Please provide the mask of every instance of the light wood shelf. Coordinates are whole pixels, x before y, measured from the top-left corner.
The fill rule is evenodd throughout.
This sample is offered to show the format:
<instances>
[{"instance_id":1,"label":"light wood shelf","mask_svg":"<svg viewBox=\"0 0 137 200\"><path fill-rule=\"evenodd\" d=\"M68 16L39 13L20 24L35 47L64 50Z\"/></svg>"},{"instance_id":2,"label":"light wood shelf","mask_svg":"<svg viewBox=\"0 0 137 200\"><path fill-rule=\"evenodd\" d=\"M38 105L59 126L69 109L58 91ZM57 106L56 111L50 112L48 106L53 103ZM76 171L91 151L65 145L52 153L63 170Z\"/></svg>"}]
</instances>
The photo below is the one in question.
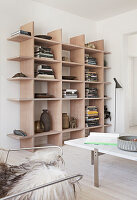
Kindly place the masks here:
<instances>
[{"instance_id":1,"label":"light wood shelf","mask_svg":"<svg viewBox=\"0 0 137 200\"><path fill-rule=\"evenodd\" d=\"M85 64L85 67L88 68L104 68L101 66L95 65Z\"/></svg>"},{"instance_id":2,"label":"light wood shelf","mask_svg":"<svg viewBox=\"0 0 137 200\"><path fill-rule=\"evenodd\" d=\"M60 98L8 98L9 101L19 102L24 101L58 101L62 99Z\"/></svg>"},{"instance_id":3,"label":"light wood shelf","mask_svg":"<svg viewBox=\"0 0 137 200\"><path fill-rule=\"evenodd\" d=\"M6 59L9 61L17 61L18 62L25 61L33 59L33 57L25 56L16 56L18 57L13 57Z\"/></svg>"},{"instance_id":4,"label":"light wood shelf","mask_svg":"<svg viewBox=\"0 0 137 200\"><path fill-rule=\"evenodd\" d=\"M39 141L39 137L43 137L43 141L47 141L48 144L63 146L63 137L67 134L72 139L85 137L87 131L104 132L104 128L108 126L104 124L104 101L111 98L104 98L104 86L111 83L109 82L104 82L104 73L106 73L105 69L110 69L110 67L104 67L104 54L108 54L108 52L104 52L104 40L94 41L96 49L86 48L85 45L85 35L81 35L70 38L69 44L62 43L62 30L60 29L52 31L46 34L52 37L52 40L46 40L34 36L34 22L31 22L20 27L20 29L31 32L32 36L18 35L8 39L7 41L20 42L20 55L16 57L8 58L8 61L16 61L20 63L20 71L25 74L28 78L8 78L9 81L19 81L20 87L20 98L9 98L8 101L19 102L20 104L20 129L27 133L26 137L17 136L13 134L8 134L9 137L20 141L20 147L33 147L37 145L37 141ZM48 110L52 119L51 130L52 131L35 134L34 126L34 122L39 120L43 108ZM99 126L85 128L85 105L97 106L99 113ZM34 70L35 64L47 64L51 66L54 71L56 79L34 78ZM67 112L63 110L65 105L71 117L75 117L77 120L77 128L73 129L69 128L69 129L62 130L62 112ZM51 48L55 59L40 58L34 57L34 45L39 45ZM89 87L96 87L98 90L99 98L85 98L85 86L87 83ZM62 89L78 89L79 98L62 98ZM98 82L91 82L85 81L85 68L98 74ZM46 89L46 92L54 96L56 98L34 98L35 93ZM97 65L93 65L85 64L85 59L86 53L97 59ZM62 61L63 51L69 51L70 61ZM65 75L75 76L77 80L63 80L61 77Z\"/></svg>"},{"instance_id":5,"label":"light wood shelf","mask_svg":"<svg viewBox=\"0 0 137 200\"><path fill-rule=\"evenodd\" d=\"M104 51L102 50L94 49L85 47L85 53L87 54L92 53L96 54L94 53L104 53Z\"/></svg>"},{"instance_id":6,"label":"light wood shelf","mask_svg":"<svg viewBox=\"0 0 137 200\"><path fill-rule=\"evenodd\" d=\"M70 83L82 83L82 81L78 80L64 80L63 78L62 82L67 83L67 82Z\"/></svg>"},{"instance_id":7,"label":"light wood shelf","mask_svg":"<svg viewBox=\"0 0 137 200\"><path fill-rule=\"evenodd\" d=\"M89 81L85 81L86 84L103 84L105 82L101 82Z\"/></svg>"},{"instance_id":8,"label":"light wood shelf","mask_svg":"<svg viewBox=\"0 0 137 200\"><path fill-rule=\"evenodd\" d=\"M82 66L82 64L74 62L64 61L62 61L63 66L72 67L78 66Z\"/></svg>"},{"instance_id":9,"label":"light wood shelf","mask_svg":"<svg viewBox=\"0 0 137 200\"><path fill-rule=\"evenodd\" d=\"M62 80L60 79L48 79L38 78L34 78L35 81L39 81L52 82L60 82Z\"/></svg>"},{"instance_id":10,"label":"light wood shelf","mask_svg":"<svg viewBox=\"0 0 137 200\"><path fill-rule=\"evenodd\" d=\"M74 50L83 49L83 47L71 44L62 44L62 50L66 50L69 51Z\"/></svg>"},{"instance_id":11,"label":"light wood shelf","mask_svg":"<svg viewBox=\"0 0 137 200\"><path fill-rule=\"evenodd\" d=\"M104 127L102 125L98 125L98 126L89 127L85 127L86 130L95 129Z\"/></svg>"},{"instance_id":12,"label":"light wood shelf","mask_svg":"<svg viewBox=\"0 0 137 200\"><path fill-rule=\"evenodd\" d=\"M66 133L71 132L80 131L84 129L82 128L73 128L75 129L70 128L68 129L66 129L62 130L62 133Z\"/></svg>"},{"instance_id":13,"label":"light wood shelf","mask_svg":"<svg viewBox=\"0 0 137 200\"><path fill-rule=\"evenodd\" d=\"M52 64L57 63L59 63L62 62L54 59L52 60L53 59L43 58L38 58L34 57L35 62L38 63L45 63L43 64L47 63Z\"/></svg>"},{"instance_id":14,"label":"light wood shelf","mask_svg":"<svg viewBox=\"0 0 137 200\"><path fill-rule=\"evenodd\" d=\"M103 98L99 97L97 98L85 98L85 100L103 100Z\"/></svg>"},{"instance_id":15,"label":"light wood shelf","mask_svg":"<svg viewBox=\"0 0 137 200\"><path fill-rule=\"evenodd\" d=\"M8 134L8 136L14 139L19 140L24 140L32 138L43 137L44 136L55 135L60 133L60 131L49 131L49 132L35 133L34 135L26 136L19 136L12 133L13 134Z\"/></svg>"},{"instance_id":16,"label":"light wood shelf","mask_svg":"<svg viewBox=\"0 0 137 200\"><path fill-rule=\"evenodd\" d=\"M83 98L62 98L63 101L70 101L68 100L72 101L75 100L73 101L83 100Z\"/></svg>"},{"instance_id":17,"label":"light wood shelf","mask_svg":"<svg viewBox=\"0 0 137 200\"><path fill-rule=\"evenodd\" d=\"M21 34L18 34L16 35L9 38L8 37L8 41L19 42L21 42L32 39L34 37L30 36L29 36Z\"/></svg>"}]
</instances>

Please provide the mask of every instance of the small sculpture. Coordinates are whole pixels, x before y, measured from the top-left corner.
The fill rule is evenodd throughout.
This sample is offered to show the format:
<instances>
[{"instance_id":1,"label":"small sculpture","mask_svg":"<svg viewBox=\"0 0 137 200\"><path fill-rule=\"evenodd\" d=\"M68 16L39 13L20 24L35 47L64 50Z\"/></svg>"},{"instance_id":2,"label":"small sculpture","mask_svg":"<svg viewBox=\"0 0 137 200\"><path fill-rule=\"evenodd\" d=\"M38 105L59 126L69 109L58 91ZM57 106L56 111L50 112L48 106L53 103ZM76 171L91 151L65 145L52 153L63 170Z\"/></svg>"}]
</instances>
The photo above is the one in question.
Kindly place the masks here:
<instances>
[{"instance_id":1,"label":"small sculpture","mask_svg":"<svg viewBox=\"0 0 137 200\"><path fill-rule=\"evenodd\" d=\"M111 112L109 112L107 106L105 104L104 109L104 119L108 119L109 118L111 122Z\"/></svg>"},{"instance_id":2,"label":"small sculpture","mask_svg":"<svg viewBox=\"0 0 137 200\"><path fill-rule=\"evenodd\" d=\"M22 73L18 73L16 74L11 78L26 78L27 76L21 72Z\"/></svg>"},{"instance_id":3,"label":"small sculpture","mask_svg":"<svg viewBox=\"0 0 137 200\"><path fill-rule=\"evenodd\" d=\"M73 117L71 117L70 122L70 128L77 128L77 119Z\"/></svg>"},{"instance_id":4,"label":"small sculpture","mask_svg":"<svg viewBox=\"0 0 137 200\"><path fill-rule=\"evenodd\" d=\"M44 127L44 131L47 132L51 130L51 119L47 109L44 109L42 115L41 113L40 121L43 125Z\"/></svg>"}]
</instances>

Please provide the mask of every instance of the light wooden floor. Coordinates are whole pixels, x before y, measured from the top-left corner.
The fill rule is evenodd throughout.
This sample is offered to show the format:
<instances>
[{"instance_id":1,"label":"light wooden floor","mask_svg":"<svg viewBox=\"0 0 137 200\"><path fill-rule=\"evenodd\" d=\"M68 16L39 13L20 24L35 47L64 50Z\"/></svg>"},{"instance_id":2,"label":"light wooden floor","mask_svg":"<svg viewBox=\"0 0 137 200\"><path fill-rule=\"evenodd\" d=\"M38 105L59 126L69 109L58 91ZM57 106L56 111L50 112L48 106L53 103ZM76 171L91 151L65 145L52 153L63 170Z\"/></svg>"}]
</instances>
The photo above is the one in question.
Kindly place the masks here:
<instances>
[{"instance_id":1,"label":"light wooden floor","mask_svg":"<svg viewBox=\"0 0 137 200\"><path fill-rule=\"evenodd\" d=\"M64 157L66 169L70 175L74 174L79 173L83 174L84 176L81 182L81 189L77 189L77 200L137 200L137 162L127 160L106 155L104 155L99 158L100 164L100 188L95 188L93 185L93 166L90 165L90 152L86 150L81 149L68 146L64 146L63 148L64 152ZM22 160L26 157L30 155L31 154L27 152L23 152L21 153L17 153L11 154L9 161L11 163L22 162Z\"/></svg>"}]
</instances>

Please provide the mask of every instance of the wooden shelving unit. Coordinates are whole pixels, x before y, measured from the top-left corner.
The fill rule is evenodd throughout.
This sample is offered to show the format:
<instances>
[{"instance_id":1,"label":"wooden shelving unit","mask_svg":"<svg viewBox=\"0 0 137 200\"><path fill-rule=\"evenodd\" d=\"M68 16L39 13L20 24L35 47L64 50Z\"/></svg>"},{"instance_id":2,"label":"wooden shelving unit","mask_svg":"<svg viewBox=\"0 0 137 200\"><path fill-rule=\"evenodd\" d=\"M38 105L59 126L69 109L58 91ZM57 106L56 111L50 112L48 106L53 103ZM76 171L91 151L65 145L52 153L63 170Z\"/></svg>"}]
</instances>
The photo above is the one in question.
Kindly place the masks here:
<instances>
[{"instance_id":1,"label":"wooden shelving unit","mask_svg":"<svg viewBox=\"0 0 137 200\"><path fill-rule=\"evenodd\" d=\"M109 67L104 67L104 54L109 53L104 51L104 40L94 41L96 49L86 48L85 45L85 36L81 35L70 38L70 44L62 43L62 31L61 29L50 32L48 35L52 36L52 40L47 40L34 37L34 22L31 22L20 27L22 30L31 31L31 36L18 35L7 39L11 41L20 43L20 56L12 58L8 58L8 61L20 62L20 71L25 74L28 78L9 78L8 81L19 81L20 87L20 98L9 98L8 100L20 103L20 129L27 133L27 137L20 137L10 133L8 136L15 139L20 140L21 147L31 147L36 146L36 140L42 136L45 143L62 146L64 134L68 134L70 139L85 137L87 131L104 132L104 127L109 126L104 124L104 101L108 99L104 97L104 86L111 83L107 82L104 82L104 70L109 69ZM34 133L34 122L39 119L42 111L41 110L47 108L52 119L52 131L36 134ZM94 105L98 107L100 121L99 126L86 128L85 125L85 105ZM42 64L50 64L55 73L56 79L42 79L34 77L34 63ZM54 54L55 60L43 58L34 58L34 44L51 48ZM67 104L69 115L77 118L77 128L73 129L62 129L62 113L66 111L64 106ZM48 93L54 95L55 98L34 99L35 89L42 84L48 91ZM63 88L77 89L79 93L79 97L74 99L68 99L62 98L62 90ZM89 83L89 87L98 87L99 98L85 98L85 85ZM85 70L86 68L98 74L98 82L89 82L85 81ZM97 59L97 65L91 65L85 64L85 56L87 53ZM76 76L76 80L62 80L63 70L67 70L70 76ZM70 56L70 61L62 61L63 50L64 51L68 52Z\"/></svg>"}]
</instances>

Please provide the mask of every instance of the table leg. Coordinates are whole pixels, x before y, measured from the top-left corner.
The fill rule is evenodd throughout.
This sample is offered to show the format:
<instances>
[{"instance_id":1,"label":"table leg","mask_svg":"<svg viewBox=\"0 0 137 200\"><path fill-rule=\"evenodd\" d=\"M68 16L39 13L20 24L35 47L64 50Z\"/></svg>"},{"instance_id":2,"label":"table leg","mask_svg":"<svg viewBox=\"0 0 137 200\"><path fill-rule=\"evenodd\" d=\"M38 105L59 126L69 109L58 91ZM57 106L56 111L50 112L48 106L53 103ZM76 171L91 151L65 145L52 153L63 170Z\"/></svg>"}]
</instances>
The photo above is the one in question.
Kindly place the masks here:
<instances>
[{"instance_id":1,"label":"table leg","mask_svg":"<svg viewBox=\"0 0 137 200\"><path fill-rule=\"evenodd\" d=\"M94 149L94 185L95 187L99 187L99 168L98 163L99 165L98 160L98 149Z\"/></svg>"},{"instance_id":2,"label":"table leg","mask_svg":"<svg viewBox=\"0 0 137 200\"><path fill-rule=\"evenodd\" d=\"M94 151L91 151L91 165L94 165Z\"/></svg>"}]
</instances>

